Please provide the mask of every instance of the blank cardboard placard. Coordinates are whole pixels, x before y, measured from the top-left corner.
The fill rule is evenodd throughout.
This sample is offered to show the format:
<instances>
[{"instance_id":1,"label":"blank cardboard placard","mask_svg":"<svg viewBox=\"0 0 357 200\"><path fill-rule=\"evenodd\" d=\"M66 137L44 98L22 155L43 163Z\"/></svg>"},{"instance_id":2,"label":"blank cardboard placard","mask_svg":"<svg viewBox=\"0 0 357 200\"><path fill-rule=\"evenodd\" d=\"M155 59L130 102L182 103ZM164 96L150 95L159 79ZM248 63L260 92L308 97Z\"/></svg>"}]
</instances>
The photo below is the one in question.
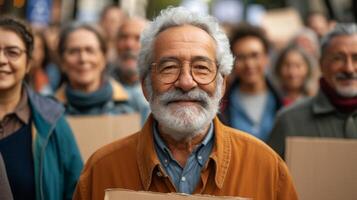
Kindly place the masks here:
<instances>
[{"instance_id":1,"label":"blank cardboard placard","mask_svg":"<svg viewBox=\"0 0 357 200\"><path fill-rule=\"evenodd\" d=\"M70 125L72 129L78 145L83 161L85 161L99 148L116 140L124 137L134 133L140 130L140 114L126 114L124 115L108 115L86 116L72 116L67 118Z\"/></svg>"},{"instance_id":2,"label":"blank cardboard placard","mask_svg":"<svg viewBox=\"0 0 357 200\"><path fill-rule=\"evenodd\" d=\"M211 196L209 195L191 195L172 193L161 193L153 192L139 191L135 191L123 189L107 189L105 192L105 196L104 200L158 200L247 200L250 198L234 197L233 197Z\"/></svg>"},{"instance_id":3,"label":"blank cardboard placard","mask_svg":"<svg viewBox=\"0 0 357 200\"><path fill-rule=\"evenodd\" d=\"M269 39L279 48L286 45L286 44L302 27L302 23L299 14L295 9L289 8L285 8L283 9L277 9L268 11L262 18L262 26L266 31Z\"/></svg>"},{"instance_id":4,"label":"blank cardboard placard","mask_svg":"<svg viewBox=\"0 0 357 200\"><path fill-rule=\"evenodd\" d=\"M287 138L286 161L294 180L295 185L300 199L307 200L317 200L315 199L332 200L340 199L347 200L352 200L357 199L357 139L343 139L321 138L293 137Z\"/></svg>"}]
</instances>

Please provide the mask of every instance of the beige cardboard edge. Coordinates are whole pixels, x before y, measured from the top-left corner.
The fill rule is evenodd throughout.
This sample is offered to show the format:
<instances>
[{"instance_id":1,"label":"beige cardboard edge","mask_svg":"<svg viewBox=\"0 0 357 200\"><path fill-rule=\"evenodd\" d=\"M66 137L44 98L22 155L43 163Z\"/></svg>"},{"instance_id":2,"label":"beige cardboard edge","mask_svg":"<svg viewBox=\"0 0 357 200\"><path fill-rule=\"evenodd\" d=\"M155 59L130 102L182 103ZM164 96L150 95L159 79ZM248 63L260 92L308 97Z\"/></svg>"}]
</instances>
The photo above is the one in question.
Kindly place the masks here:
<instances>
[{"instance_id":1,"label":"beige cardboard edge","mask_svg":"<svg viewBox=\"0 0 357 200\"><path fill-rule=\"evenodd\" d=\"M331 138L291 136L286 138L286 162L288 166L297 190L299 198L306 200L319 199L329 200L342 199L356 199L357 193L357 139L351 138Z\"/></svg>"},{"instance_id":2,"label":"beige cardboard edge","mask_svg":"<svg viewBox=\"0 0 357 200\"><path fill-rule=\"evenodd\" d=\"M104 200L118 200L116 199L111 199L109 195L110 192L114 192L131 193L135 193L149 195L154 195L150 197L154 197L157 195L170 197L183 197L183 198L187 197L187 199L193 199L196 197L204 198L208 200L213 198L219 200L217 199L236 200L252 200L249 198L238 197L228 196L215 196L203 194L197 194L191 195L183 193L164 193L148 191L136 191L127 189L119 188L110 188L105 190L105 195Z\"/></svg>"}]
</instances>

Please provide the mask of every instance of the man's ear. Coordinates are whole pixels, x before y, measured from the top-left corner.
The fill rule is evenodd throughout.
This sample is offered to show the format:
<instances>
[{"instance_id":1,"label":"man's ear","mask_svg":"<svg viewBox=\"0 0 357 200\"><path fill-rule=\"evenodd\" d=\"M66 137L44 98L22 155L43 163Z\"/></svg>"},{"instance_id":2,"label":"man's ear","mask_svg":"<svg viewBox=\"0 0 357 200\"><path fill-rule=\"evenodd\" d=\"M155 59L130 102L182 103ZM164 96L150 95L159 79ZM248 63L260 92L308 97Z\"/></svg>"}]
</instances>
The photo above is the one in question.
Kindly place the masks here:
<instances>
[{"instance_id":1,"label":"man's ear","mask_svg":"<svg viewBox=\"0 0 357 200\"><path fill-rule=\"evenodd\" d=\"M143 77L145 78L141 78L141 88L143 93L146 100L149 101L149 98L147 88L146 81L145 81L147 77Z\"/></svg>"},{"instance_id":2,"label":"man's ear","mask_svg":"<svg viewBox=\"0 0 357 200\"><path fill-rule=\"evenodd\" d=\"M222 92L221 90L222 94L221 92L223 98L224 94L225 96L226 86L227 80L227 76L223 76L222 89L221 87Z\"/></svg>"}]
</instances>

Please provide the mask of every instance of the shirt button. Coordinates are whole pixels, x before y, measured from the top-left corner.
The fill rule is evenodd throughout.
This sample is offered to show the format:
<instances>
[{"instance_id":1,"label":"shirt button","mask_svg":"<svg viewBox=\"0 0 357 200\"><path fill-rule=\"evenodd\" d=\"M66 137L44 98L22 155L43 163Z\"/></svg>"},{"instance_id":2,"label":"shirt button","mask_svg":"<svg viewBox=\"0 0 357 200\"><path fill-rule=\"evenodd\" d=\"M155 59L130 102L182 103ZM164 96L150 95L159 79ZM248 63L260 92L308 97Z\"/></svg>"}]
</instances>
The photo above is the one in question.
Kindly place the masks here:
<instances>
[{"instance_id":1,"label":"shirt button","mask_svg":"<svg viewBox=\"0 0 357 200\"><path fill-rule=\"evenodd\" d=\"M158 177L162 177L163 176L161 172L159 171L158 170L157 175Z\"/></svg>"},{"instance_id":2,"label":"shirt button","mask_svg":"<svg viewBox=\"0 0 357 200\"><path fill-rule=\"evenodd\" d=\"M186 181L186 179L183 175L183 177L181 177L181 181L184 181L182 182Z\"/></svg>"},{"instance_id":3,"label":"shirt button","mask_svg":"<svg viewBox=\"0 0 357 200\"><path fill-rule=\"evenodd\" d=\"M201 160L202 158L202 156L198 156L198 159Z\"/></svg>"},{"instance_id":4,"label":"shirt button","mask_svg":"<svg viewBox=\"0 0 357 200\"><path fill-rule=\"evenodd\" d=\"M163 161L166 163L168 163L168 160L166 159Z\"/></svg>"}]
</instances>

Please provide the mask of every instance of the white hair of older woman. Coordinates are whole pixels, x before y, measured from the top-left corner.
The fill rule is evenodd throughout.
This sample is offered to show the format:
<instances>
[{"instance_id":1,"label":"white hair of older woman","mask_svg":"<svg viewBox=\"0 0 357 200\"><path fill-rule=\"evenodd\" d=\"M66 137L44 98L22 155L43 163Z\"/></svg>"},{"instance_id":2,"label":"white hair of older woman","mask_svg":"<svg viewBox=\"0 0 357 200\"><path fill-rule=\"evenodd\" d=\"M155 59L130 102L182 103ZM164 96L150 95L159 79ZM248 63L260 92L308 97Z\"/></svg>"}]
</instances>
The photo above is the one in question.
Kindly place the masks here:
<instances>
[{"instance_id":1,"label":"white hair of older woman","mask_svg":"<svg viewBox=\"0 0 357 200\"><path fill-rule=\"evenodd\" d=\"M232 71L233 57L230 51L229 42L228 38L221 29L216 19L208 15L204 15L199 13L190 11L182 7L170 7L160 12L161 14L151 22L149 26L144 30L141 36L141 50L139 54L139 58L138 63L140 75L141 79L146 79L152 63L153 61L153 48L156 37L159 33L171 27L179 26L184 25L191 25L202 29L208 33L215 41L217 46L216 53L216 59L219 66L219 70L220 74L224 76L229 74Z\"/></svg>"}]
</instances>

